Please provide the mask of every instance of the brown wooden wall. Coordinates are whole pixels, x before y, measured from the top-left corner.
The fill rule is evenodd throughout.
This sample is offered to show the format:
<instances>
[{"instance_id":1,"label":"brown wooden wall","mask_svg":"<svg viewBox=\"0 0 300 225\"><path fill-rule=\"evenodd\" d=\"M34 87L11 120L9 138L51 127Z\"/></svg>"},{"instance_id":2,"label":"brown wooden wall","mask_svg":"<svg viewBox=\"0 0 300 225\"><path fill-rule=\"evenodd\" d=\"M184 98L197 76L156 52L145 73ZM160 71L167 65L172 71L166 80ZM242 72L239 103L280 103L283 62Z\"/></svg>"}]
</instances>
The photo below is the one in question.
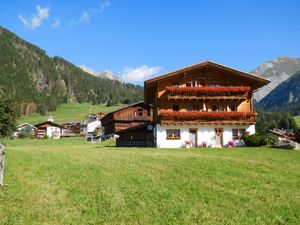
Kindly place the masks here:
<instances>
[{"instance_id":1,"label":"brown wooden wall","mask_svg":"<svg viewBox=\"0 0 300 225\"><path fill-rule=\"evenodd\" d=\"M152 103L154 107L153 108L153 115L154 121L157 121L157 116L160 112L169 111L173 111L173 105L179 105L180 111L186 111L186 105L203 105L203 101L199 100L168 100L167 97L166 87L171 86L175 83L179 83L179 87L186 87L186 83L197 81L201 86L208 86L211 84L217 84L221 86L247 86L254 87L256 83L251 83L252 81L243 77L232 76L225 72L215 69L209 68L205 70L203 69L194 70L186 72L185 74L181 74L160 80L145 87L145 95L151 94L151 97L144 97L147 99L147 103ZM210 112L210 108L214 105L222 105L226 107L230 105L237 105L237 111L246 112L253 111L252 102L252 88L248 95L248 100L205 100L206 107ZM154 91L156 94L152 95Z\"/></svg>"},{"instance_id":2,"label":"brown wooden wall","mask_svg":"<svg viewBox=\"0 0 300 225\"><path fill-rule=\"evenodd\" d=\"M118 110L107 115L103 118L101 120L102 125L104 128L104 132L107 136L107 134L112 134L118 131L132 127L134 127L144 123L152 121L153 113L152 107L143 103L137 103L137 104Z\"/></svg>"}]
</instances>

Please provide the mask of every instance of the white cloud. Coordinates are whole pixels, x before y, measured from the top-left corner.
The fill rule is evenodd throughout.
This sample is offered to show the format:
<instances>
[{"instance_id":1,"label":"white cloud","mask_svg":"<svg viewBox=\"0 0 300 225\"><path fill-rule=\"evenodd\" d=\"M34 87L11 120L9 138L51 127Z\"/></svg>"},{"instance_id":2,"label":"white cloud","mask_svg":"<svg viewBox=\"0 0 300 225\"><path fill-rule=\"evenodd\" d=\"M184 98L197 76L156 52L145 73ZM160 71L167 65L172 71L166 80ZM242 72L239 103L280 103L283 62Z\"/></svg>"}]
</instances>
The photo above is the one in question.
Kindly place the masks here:
<instances>
[{"instance_id":1,"label":"white cloud","mask_svg":"<svg viewBox=\"0 0 300 225\"><path fill-rule=\"evenodd\" d=\"M145 80L158 73L161 69L160 67L150 67L147 65L141 65L143 66L133 68L126 66L125 66L119 74L121 78L124 82L132 83L136 83L141 82Z\"/></svg>"},{"instance_id":2,"label":"white cloud","mask_svg":"<svg viewBox=\"0 0 300 225\"><path fill-rule=\"evenodd\" d=\"M111 6L111 2L108 0L106 0L101 2L99 7L86 10L82 13L79 19L77 20L72 19L70 22L71 27L72 26L82 23L86 23L90 22L92 17L95 17L103 13L106 8L110 6Z\"/></svg>"},{"instance_id":3,"label":"white cloud","mask_svg":"<svg viewBox=\"0 0 300 225\"><path fill-rule=\"evenodd\" d=\"M52 28L56 28L60 27L60 20L58 19L54 19L54 20L51 25Z\"/></svg>"},{"instance_id":4,"label":"white cloud","mask_svg":"<svg viewBox=\"0 0 300 225\"><path fill-rule=\"evenodd\" d=\"M32 15L31 19L28 19L26 18L21 14L18 15L19 18L26 28L30 29L34 29L39 27L42 25L43 21L48 19L49 15L50 8L48 7L44 7L44 8L39 5L37 5L36 8L36 13Z\"/></svg>"},{"instance_id":5,"label":"white cloud","mask_svg":"<svg viewBox=\"0 0 300 225\"><path fill-rule=\"evenodd\" d=\"M86 12L83 12L82 16L80 18L79 22L89 22L90 21L90 17L89 13L85 11Z\"/></svg>"}]
</instances>

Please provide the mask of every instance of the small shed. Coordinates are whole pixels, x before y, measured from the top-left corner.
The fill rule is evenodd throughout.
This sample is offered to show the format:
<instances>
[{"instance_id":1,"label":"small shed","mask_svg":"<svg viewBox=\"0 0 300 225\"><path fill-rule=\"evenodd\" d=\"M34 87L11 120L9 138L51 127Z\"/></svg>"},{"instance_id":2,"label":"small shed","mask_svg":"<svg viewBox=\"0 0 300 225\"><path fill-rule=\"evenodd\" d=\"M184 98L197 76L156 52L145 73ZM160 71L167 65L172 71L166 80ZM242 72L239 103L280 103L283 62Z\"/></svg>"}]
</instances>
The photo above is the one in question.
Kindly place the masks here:
<instances>
[{"instance_id":1,"label":"small shed","mask_svg":"<svg viewBox=\"0 0 300 225\"><path fill-rule=\"evenodd\" d=\"M116 146L119 147L153 147L155 146L155 142L153 134L154 125L151 123L147 123L121 130L115 133L119 136L116 141Z\"/></svg>"}]
</instances>

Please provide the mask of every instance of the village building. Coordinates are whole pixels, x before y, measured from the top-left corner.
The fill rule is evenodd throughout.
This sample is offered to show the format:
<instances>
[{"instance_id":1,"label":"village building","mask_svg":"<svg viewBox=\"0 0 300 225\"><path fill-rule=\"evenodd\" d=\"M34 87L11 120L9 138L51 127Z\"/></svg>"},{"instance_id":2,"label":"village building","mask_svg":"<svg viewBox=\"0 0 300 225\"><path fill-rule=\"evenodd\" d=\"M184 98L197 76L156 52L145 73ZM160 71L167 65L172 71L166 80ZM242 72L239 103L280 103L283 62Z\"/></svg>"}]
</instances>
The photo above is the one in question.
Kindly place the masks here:
<instances>
[{"instance_id":1,"label":"village building","mask_svg":"<svg viewBox=\"0 0 300 225\"><path fill-rule=\"evenodd\" d=\"M125 107L121 109L116 110L108 114L101 119L101 123L104 128L104 135L112 135L124 129L130 128L141 125L142 124L148 123L152 121L152 106L143 102L138 102L133 104L132 104Z\"/></svg>"},{"instance_id":2,"label":"village building","mask_svg":"<svg viewBox=\"0 0 300 225\"><path fill-rule=\"evenodd\" d=\"M37 128L36 133L36 137L39 138L43 138L46 136L50 138L57 139L59 139L62 134L64 134L65 130L65 128L61 125L54 122L52 121L54 120L49 120L47 121L33 125Z\"/></svg>"},{"instance_id":3,"label":"village building","mask_svg":"<svg viewBox=\"0 0 300 225\"><path fill-rule=\"evenodd\" d=\"M36 130L38 129L33 125L29 123L25 123L18 125L16 128L16 134L13 136L18 136L18 135L23 133L24 134L29 134L34 135Z\"/></svg>"},{"instance_id":4,"label":"village building","mask_svg":"<svg viewBox=\"0 0 300 225\"><path fill-rule=\"evenodd\" d=\"M145 105L153 105L153 135L156 147L165 148L178 148L187 146L200 147L218 147L227 146L232 143L237 146L245 144L242 139L245 133L254 134L255 132L256 113L253 106L252 97L252 93L270 82L269 80L215 63L210 61L206 61L201 63L177 70L145 81L144 88L144 99ZM116 132L116 127L120 128L123 126L117 126L112 121L108 129L111 132Z\"/></svg>"},{"instance_id":5,"label":"village building","mask_svg":"<svg viewBox=\"0 0 300 225\"><path fill-rule=\"evenodd\" d=\"M79 122L68 122L64 123L61 125L65 128L66 132L76 134L80 134L81 130L81 123Z\"/></svg>"}]
</instances>

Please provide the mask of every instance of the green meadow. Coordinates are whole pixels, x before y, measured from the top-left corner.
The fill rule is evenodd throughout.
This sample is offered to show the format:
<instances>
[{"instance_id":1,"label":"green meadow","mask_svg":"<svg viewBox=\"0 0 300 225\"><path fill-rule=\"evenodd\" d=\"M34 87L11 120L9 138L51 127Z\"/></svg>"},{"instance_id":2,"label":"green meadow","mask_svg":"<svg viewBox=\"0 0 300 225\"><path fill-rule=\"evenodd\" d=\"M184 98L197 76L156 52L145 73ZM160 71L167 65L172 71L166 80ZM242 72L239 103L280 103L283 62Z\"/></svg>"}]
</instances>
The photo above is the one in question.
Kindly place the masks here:
<instances>
[{"instance_id":1,"label":"green meadow","mask_svg":"<svg viewBox=\"0 0 300 225\"><path fill-rule=\"evenodd\" d=\"M7 141L6 152L5 186L0 188L0 224L158 224L282 224L300 224L300 152L265 148L182 149L114 148L114 142L110 141L101 143L88 143L82 138L77 139L45 140L19 140Z\"/></svg>"},{"instance_id":2,"label":"green meadow","mask_svg":"<svg viewBox=\"0 0 300 225\"><path fill-rule=\"evenodd\" d=\"M59 123L68 122L82 122L87 119L88 114L91 113L103 112L105 114L123 107L125 106L121 104L114 106L110 107L106 107L106 105L104 104L94 105L87 103L80 104L78 103L69 103L67 104L63 104L58 107L57 111L43 115L36 113L28 115L22 115L18 121L18 124L26 123L26 122L34 124L41 122L46 121L51 114L54 118L55 122Z\"/></svg>"},{"instance_id":3,"label":"green meadow","mask_svg":"<svg viewBox=\"0 0 300 225\"><path fill-rule=\"evenodd\" d=\"M295 121L296 122L298 127L300 127L300 115L294 117Z\"/></svg>"}]
</instances>

